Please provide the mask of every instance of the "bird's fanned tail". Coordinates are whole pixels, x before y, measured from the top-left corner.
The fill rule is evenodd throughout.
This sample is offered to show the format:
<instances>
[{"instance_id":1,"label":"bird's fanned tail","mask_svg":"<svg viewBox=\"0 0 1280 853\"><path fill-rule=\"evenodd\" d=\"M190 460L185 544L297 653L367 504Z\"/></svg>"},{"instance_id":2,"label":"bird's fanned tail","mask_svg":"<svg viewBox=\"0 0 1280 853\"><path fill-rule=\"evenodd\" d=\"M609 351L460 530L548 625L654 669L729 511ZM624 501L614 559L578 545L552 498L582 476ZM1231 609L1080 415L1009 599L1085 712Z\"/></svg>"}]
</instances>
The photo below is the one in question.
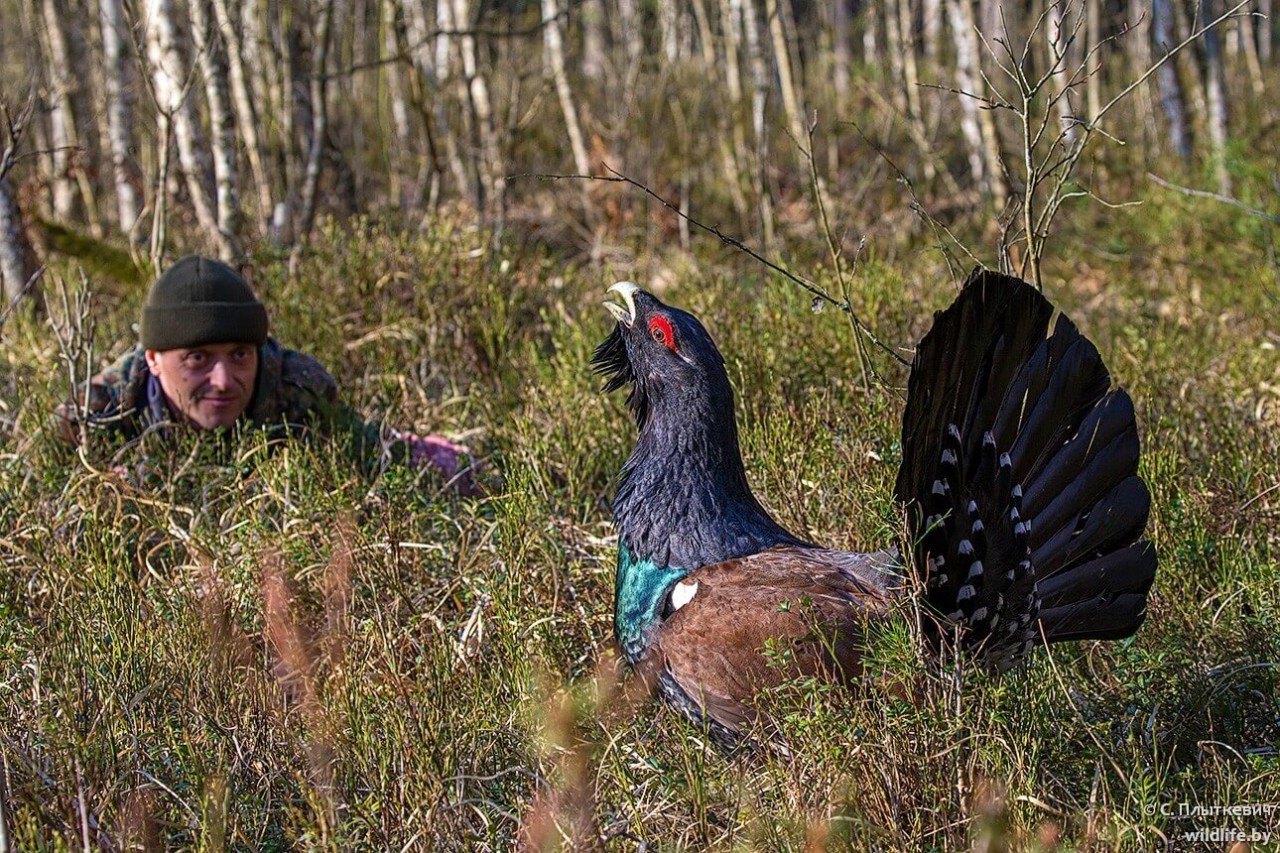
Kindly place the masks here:
<instances>
[{"instance_id":1,"label":"bird's fanned tail","mask_svg":"<svg viewBox=\"0 0 1280 853\"><path fill-rule=\"evenodd\" d=\"M1149 493L1137 473L1139 445L1132 402L1124 390L1111 388L1111 378L1095 347L1064 317L1033 287L1015 278L979 269L970 276L957 300L939 315L916 351L903 421L902 460L895 493L911 510L915 566L925 580L925 600L942 618L933 638L940 639L949 622L963 626L963 644L996 669L1006 668L1043 635L1049 642L1127 637L1141 624L1156 565L1155 549L1140 538L1149 513Z\"/></svg>"}]
</instances>

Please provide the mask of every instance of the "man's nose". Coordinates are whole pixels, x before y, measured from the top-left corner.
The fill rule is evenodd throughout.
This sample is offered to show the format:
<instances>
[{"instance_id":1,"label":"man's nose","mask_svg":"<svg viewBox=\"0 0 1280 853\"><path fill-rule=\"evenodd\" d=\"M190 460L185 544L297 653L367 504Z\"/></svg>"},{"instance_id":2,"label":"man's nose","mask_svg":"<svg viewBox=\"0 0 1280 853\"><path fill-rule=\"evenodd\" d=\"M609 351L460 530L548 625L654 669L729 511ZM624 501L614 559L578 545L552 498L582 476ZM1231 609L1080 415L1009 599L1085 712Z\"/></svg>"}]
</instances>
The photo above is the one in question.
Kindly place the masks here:
<instances>
[{"instance_id":1,"label":"man's nose","mask_svg":"<svg viewBox=\"0 0 1280 853\"><path fill-rule=\"evenodd\" d=\"M209 384L218 391L226 390L230 384L230 372L225 362L220 359L215 361L207 376Z\"/></svg>"}]
</instances>

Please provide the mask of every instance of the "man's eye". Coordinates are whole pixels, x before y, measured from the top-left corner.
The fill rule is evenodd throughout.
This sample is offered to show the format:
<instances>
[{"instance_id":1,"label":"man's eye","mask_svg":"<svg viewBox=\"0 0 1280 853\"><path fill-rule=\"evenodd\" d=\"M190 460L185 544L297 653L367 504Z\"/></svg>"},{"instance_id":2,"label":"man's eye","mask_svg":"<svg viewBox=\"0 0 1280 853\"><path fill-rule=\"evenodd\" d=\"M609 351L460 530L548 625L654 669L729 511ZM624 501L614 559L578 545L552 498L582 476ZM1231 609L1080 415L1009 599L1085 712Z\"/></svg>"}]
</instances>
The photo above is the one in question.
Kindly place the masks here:
<instances>
[{"instance_id":1,"label":"man's eye","mask_svg":"<svg viewBox=\"0 0 1280 853\"><path fill-rule=\"evenodd\" d=\"M205 359L205 354L201 352L193 352L187 354L182 358L185 365L192 367L197 367L204 363Z\"/></svg>"}]
</instances>

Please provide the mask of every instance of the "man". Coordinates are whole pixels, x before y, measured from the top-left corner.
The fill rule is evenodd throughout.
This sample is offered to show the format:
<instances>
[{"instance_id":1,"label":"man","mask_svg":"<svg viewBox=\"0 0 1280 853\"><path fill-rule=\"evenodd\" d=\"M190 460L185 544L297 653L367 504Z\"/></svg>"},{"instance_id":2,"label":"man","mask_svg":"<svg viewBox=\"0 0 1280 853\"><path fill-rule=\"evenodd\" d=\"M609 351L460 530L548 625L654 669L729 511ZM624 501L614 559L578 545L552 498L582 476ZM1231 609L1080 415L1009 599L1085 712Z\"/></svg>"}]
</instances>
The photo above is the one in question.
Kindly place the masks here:
<instances>
[{"instance_id":1,"label":"man","mask_svg":"<svg viewBox=\"0 0 1280 853\"><path fill-rule=\"evenodd\" d=\"M240 275L221 261L190 255L171 266L152 286L142 312L140 343L89 381L76 400L59 407L60 433L69 444L78 445L84 432L109 431L132 440L146 433L182 425L199 430L226 430L241 422L254 427L287 429L292 432L307 428L351 430L358 452L367 457L387 449L416 467L429 462L466 495L476 491L469 471L462 465L468 449L435 435L423 437L364 423L354 412L337 401L337 382L312 356L284 348L269 335L266 309Z\"/></svg>"}]
</instances>

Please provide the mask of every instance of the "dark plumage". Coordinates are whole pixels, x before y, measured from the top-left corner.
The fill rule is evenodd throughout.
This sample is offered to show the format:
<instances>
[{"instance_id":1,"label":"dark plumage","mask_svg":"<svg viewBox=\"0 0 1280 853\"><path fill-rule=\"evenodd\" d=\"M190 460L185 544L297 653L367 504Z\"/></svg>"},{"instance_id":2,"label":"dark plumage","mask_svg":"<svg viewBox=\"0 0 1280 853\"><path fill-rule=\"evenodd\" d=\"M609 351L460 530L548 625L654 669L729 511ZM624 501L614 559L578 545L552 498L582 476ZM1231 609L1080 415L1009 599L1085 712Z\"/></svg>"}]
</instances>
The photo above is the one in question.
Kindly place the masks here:
<instances>
[{"instance_id":1,"label":"dark plumage","mask_svg":"<svg viewBox=\"0 0 1280 853\"><path fill-rule=\"evenodd\" d=\"M902 429L903 458L895 490L909 517L913 552L906 570L891 550L865 554L824 550L787 533L761 506L748 487L741 458L730 386L721 355L700 322L626 282L613 286L626 305L607 304L618 323L593 360L610 391L630 385L628 403L640 427L637 445L621 472L614 510L619 538L614 630L627 659L654 668L664 695L729 744L754 717L753 695L799 673L849 680L859 675L867 620L892 618L896 601L918 585L904 583L904 570L919 576L928 612L926 634L936 647L957 632L963 648L994 669L1006 669L1038 641L1124 638L1139 628L1156 565L1155 548L1140 539L1150 509L1147 488L1137 476L1138 442L1132 402L1112 381L1094 346L1060 315L1036 290L1014 278L976 270L953 305L937 314L914 359Z\"/></svg>"}]
</instances>

